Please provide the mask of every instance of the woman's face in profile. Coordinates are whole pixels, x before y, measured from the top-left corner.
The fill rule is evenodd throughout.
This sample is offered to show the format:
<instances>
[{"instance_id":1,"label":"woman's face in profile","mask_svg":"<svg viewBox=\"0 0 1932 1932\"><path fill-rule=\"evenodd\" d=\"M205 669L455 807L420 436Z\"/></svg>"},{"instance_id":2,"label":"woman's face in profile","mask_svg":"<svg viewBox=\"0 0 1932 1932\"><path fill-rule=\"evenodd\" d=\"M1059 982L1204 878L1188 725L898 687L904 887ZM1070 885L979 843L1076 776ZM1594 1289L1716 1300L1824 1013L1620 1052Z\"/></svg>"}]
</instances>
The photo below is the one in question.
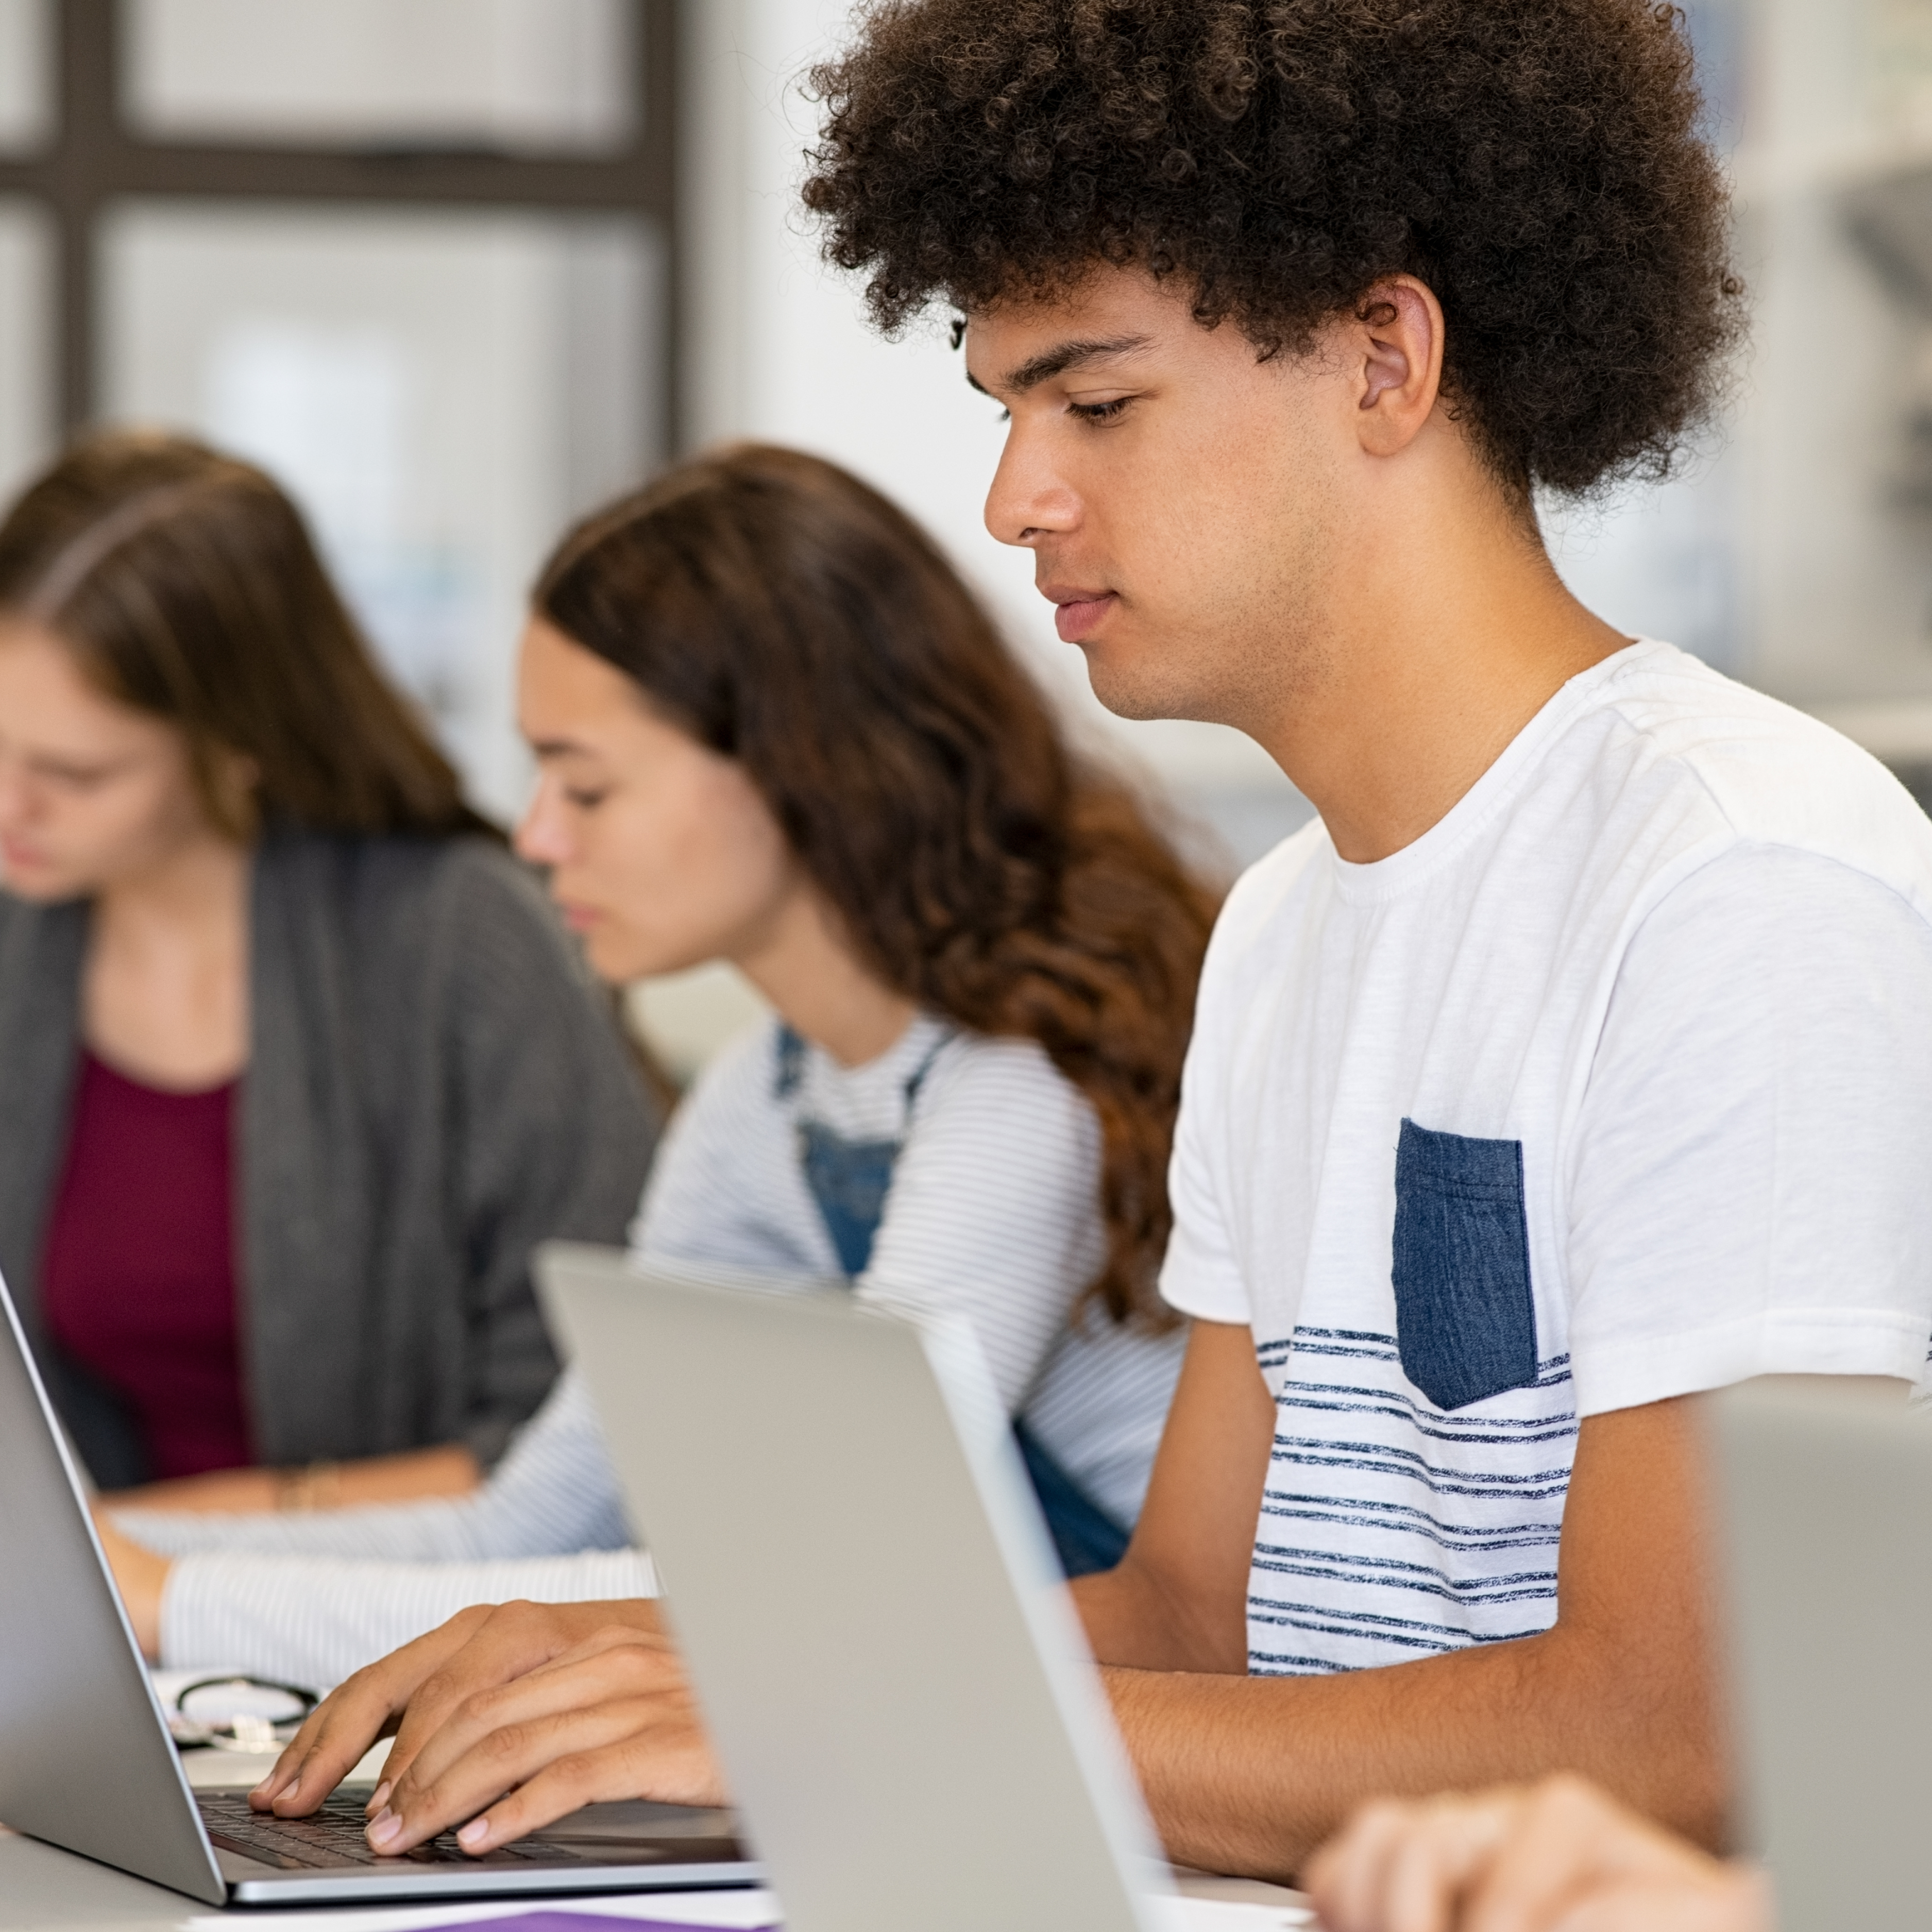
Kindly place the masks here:
<instances>
[{"instance_id":1,"label":"woman's face in profile","mask_svg":"<svg viewBox=\"0 0 1932 1932\"><path fill-rule=\"evenodd\" d=\"M568 922L581 934L593 970L612 983L686 969L721 958L741 960L758 951L802 884L787 842L761 796L736 761L715 753L656 712L632 679L538 619L525 632L518 669L519 725L538 760L537 786L515 842L524 857L549 869L551 892Z\"/></svg>"},{"instance_id":2,"label":"woman's face in profile","mask_svg":"<svg viewBox=\"0 0 1932 1932\"><path fill-rule=\"evenodd\" d=\"M92 895L158 868L190 842L212 834L193 781L185 740L173 725L108 698L85 679L69 649L44 628L0 620L0 882L17 896L45 903Z\"/></svg>"}]
</instances>

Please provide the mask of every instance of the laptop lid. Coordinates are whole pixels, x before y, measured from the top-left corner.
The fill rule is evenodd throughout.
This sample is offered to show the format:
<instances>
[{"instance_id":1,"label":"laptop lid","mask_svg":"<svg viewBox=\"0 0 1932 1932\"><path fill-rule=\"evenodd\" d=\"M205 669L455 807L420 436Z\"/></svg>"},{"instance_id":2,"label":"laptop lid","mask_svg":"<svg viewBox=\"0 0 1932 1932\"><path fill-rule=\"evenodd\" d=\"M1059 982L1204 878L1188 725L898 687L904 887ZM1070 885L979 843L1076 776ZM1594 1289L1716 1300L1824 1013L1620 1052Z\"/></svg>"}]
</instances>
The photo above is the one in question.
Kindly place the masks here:
<instances>
[{"instance_id":1,"label":"laptop lid","mask_svg":"<svg viewBox=\"0 0 1932 1932\"><path fill-rule=\"evenodd\" d=\"M1723 1392L1711 1405L1722 1496L1736 1639L1736 1708L1746 1768L1748 1837L1773 1873L1784 1932L1883 1932L1923 1924L1926 1915L1924 1840L1932 1794L1932 1420L1906 1407L1901 1393L1820 1376L1763 1381Z\"/></svg>"},{"instance_id":2,"label":"laptop lid","mask_svg":"<svg viewBox=\"0 0 1932 1932\"><path fill-rule=\"evenodd\" d=\"M0 1282L0 1518L6 1541L0 1565L0 1819L14 1828L216 1904L226 1899L227 1886L202 1826L182 1764L93 1531L77 1474L58 1428L10 1299Z\"/></svg>"},{"instance_id":3,"label":"laptop lid","mask_svg":"<svg viewBox=\"0 0 1932 1932\"><path fill-rule=\"evenodd\" d=\"M736 1797L784 1904L788 1932L1135 1932L1160 1918L1168 1881L987 1370L963 1324L895 1317L837 1289L632 1264L616 1252L554 1244L538 1252L538 1274L553 1324L590 1386L632 1514L666 1581L668 1606Z\"/></svg>"},{"instance_id":4,"label":"laptop lid","mask_svg":"<svg viewBox=\"0 0 1932 1932\"><path fill-rule=\"evenodd\" d=\"M471 1860L442 1838L400 1859L372 1860L361 1841L358 1806L325 1839L309 1826L253 1817L240 1793L193 1792L94 1532L73 1462L3 1282L0 1288L0 1820L20 1832L211 1903L274 1904L750 1886L761 1874L737 1841L730 1814L692 1807L612 1804L587 1806L516 1846Z\"/></svg>"}]
</instances>

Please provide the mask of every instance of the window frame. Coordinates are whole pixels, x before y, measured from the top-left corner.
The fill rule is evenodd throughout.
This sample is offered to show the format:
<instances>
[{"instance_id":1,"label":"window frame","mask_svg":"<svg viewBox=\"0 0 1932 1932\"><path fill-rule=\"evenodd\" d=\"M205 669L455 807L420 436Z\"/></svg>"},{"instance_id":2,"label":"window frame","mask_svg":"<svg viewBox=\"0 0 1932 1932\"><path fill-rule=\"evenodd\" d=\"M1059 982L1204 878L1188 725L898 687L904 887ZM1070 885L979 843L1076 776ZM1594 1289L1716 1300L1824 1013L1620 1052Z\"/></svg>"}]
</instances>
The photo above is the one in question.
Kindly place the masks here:
<instances>
[{"instance_id":1,"label":"window frame","mask_svg":"<svg viewBox=\"0 0 1932 1932\"><path fill-rule=\"evenodd\" d=\"M633 14L636 130L628 147L607 156L545 158L436 142L327 146L162 140L135 132L122 116L120 82L124 50L122 0L49 0L55 114L52 136L37 153L0 157L0 194L35 203L49 218L56 247L50 330L59 430L69 436L98 418L101 389L100 289L102 217L117 205L149 200L344 208L355 206L631 214L649 218L663 239L668 270L658 405L674 449L682 444L679 401L680 254L676 176L677 0L626 0Z\"/></svg>"}]
</instances>

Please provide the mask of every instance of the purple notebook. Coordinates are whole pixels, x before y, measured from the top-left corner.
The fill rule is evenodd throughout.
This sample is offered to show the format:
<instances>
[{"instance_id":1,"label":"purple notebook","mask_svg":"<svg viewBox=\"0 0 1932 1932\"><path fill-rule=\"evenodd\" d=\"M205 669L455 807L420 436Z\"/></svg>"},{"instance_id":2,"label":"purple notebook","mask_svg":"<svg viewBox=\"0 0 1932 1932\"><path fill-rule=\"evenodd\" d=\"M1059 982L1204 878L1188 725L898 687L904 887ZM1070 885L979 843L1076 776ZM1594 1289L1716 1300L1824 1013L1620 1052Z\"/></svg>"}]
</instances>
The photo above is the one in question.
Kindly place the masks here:
<instances>
[{"instance_id":1,"label":"purple notebook","mask_svg":"<svg viewBox=\"0 0 1932 1932\"><path fill-rule=\"evenodd\" d=\"M629 1928L629 1932L720 1932L720 1928L692 1926L688 1922L638 1918L555 1910L541 1910L484 1920L466 1922L437 1927L434 1932L616 1932L616 1928ZM775 1926L767 1925L764 1932L776 1932Z\"/></svg>"}]
</instances>

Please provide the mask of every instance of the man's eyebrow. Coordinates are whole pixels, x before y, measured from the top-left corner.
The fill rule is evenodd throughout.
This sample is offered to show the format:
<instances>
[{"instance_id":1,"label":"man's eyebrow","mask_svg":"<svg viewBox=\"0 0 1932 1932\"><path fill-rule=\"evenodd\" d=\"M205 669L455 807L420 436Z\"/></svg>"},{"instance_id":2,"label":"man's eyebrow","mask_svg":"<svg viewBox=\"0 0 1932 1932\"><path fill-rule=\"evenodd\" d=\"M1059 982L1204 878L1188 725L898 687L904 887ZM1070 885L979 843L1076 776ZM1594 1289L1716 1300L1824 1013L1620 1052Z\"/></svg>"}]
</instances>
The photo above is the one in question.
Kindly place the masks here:
<instances>
[{"instance_id":1,"label":"man's eyebrow","mask_svg":"<svg viewBox=\"0 0 1932 1932\"><path fill-rule=\"evenodd\" d=\"M1135 352L1148 346L1152 338L1142 334L1106 338L1075 338L1058 344L1016 368L1002 379L1001 387L1008 392L1021 394L1042 382L1096 362ZM990 393L968 371L967 380L982 393Z\"/></svg>"},{"instance_id":2,"label":"man's eyebrow","mask_svg":"<svg viewBox=\"0 0 1932 1932\"><path fill-rule=\"evenodd\" d=\"M580 742L566 737L532 740L530 741L532 753L539 761L588 754L589 748Z\"/></svg>"}]
</instances>

